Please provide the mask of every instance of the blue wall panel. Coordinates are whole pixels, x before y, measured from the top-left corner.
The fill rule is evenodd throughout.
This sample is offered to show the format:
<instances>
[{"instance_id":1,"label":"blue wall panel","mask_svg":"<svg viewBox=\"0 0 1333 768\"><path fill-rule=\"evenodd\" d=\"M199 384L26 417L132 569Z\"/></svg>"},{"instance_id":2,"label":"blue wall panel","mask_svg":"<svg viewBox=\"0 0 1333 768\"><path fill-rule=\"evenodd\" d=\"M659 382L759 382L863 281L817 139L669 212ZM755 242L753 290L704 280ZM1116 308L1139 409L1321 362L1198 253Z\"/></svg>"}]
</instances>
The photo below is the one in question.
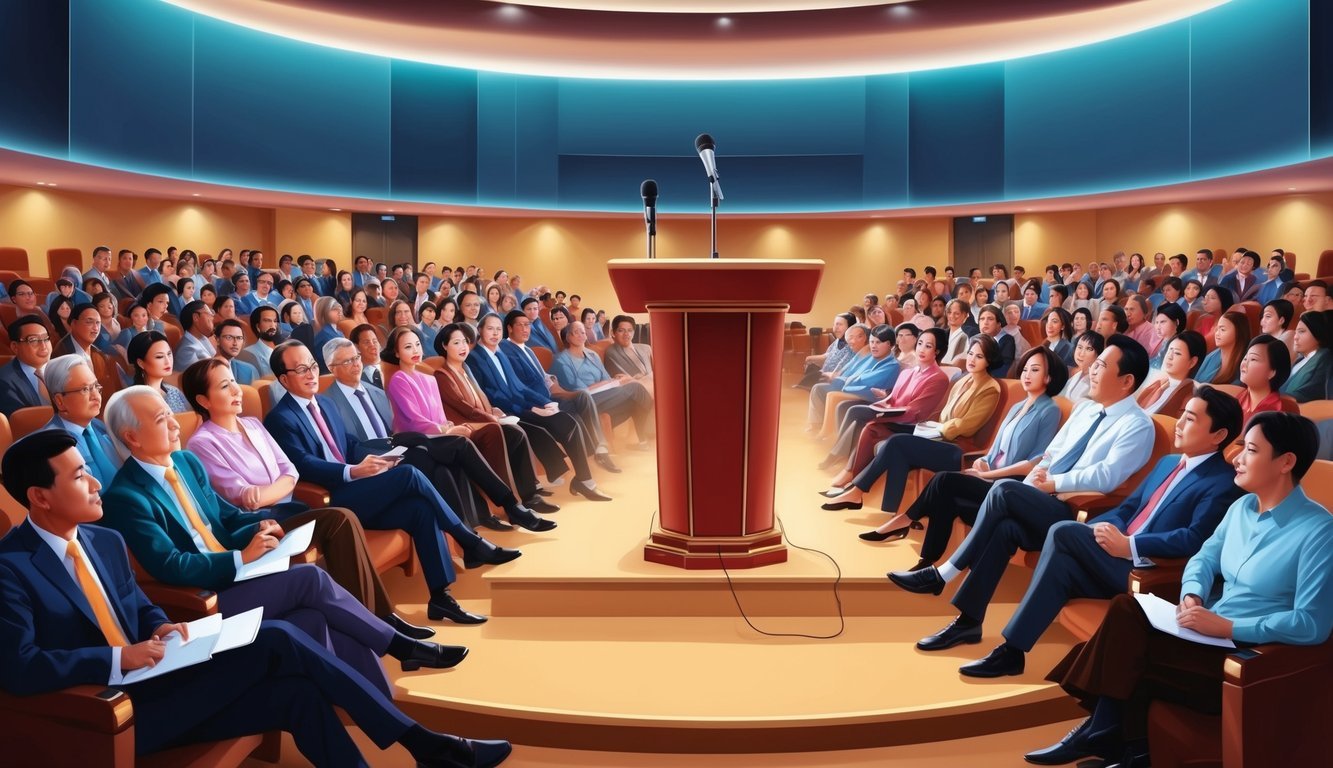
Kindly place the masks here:
<instances>
[{"instance_id":1,"label":"blue wall panel","mask_svg":"<svg viewBox=\"0 0 1333 768\"><path fill-rule=\"evenodd\" d=\"M514 148L517 137L517 106L518 77L505 74L479 72L477 84L477 201L482 204L499 204L503 201L517 199L519 189Z\"/></svg>"},{"instance_id":2,"label":"blue wall panel","mask_svg":"<svg viewBox=\"0 0 1333 768\"><path fill-rule=\"evenodd\" d=\"M65 3L51 0L0 0L0 145L28 152L64 157L68 147L68 45L69 9Z\"/></svg>"},{"instance_id":3,"label":"blue wall panel","mask_svg":"<svg viewBox=\"0 0 1333 768\"><path fill-rule=\"evenodd\" d=\"M865 117L863 169L863 201L878 201L879 205L900 206L908 202L908 77L904 75L865 78Z\"/></svg>"},{"instance_id":4,"label":"blue wall panel","mask_svg":"<svg viewBox=\"0 0 1333 768\"><path fill-rule=\"evenodd\" d=\"M1223 175L1253 168L1287 164L1307 159L1309 119L1309 0L1265 0L1261 14L1249 3L1228 4L1192 19L1191 157L1194 177ZM1253 41L1282 41L1278 44L1257 44Z\"/></svg>"},{"instance_id":5,"label":"blue wall panel","mask_svg":"<svg viewBox=\"0 0 1333 768\"><path fill-rule=\"evenodd\" d=\"M560 126L558 122L558 87L556 81L550 79L520 78L516 84L516 98L517 104L513 155L517 171L518 198L545 206L553 206L557 203L559 183L559 162L556 150Z\"/></svg>"},{"instance_id":6,"label":"blue wall panel","mask_svg":"<svg viewBox=\"0 0 1333 768\"><path fill-rule=\"evenodd\" d=\"M1189 24L1182 22L1095 46L1011 61L1006 64L1006 195L1017 198L1139 186L1188 176L1189 114Z\"/></svg>"},{"instance_id":7,"label":"blue wall panel","mask_svg":"<svg viewBox=\"0 0 1333 768\"><path fill-rule=\"evenodd\" d=\"M268 186L386 197L390 188L390 60L288 41L201 17L196 22L195 170L198 175L226 179L242 179Z\"/></svg>"},{"instance_id":8,"label":"blue wall panel","mask_svg":"<svg viewBox=\"0 0 1333 768\"><path fill-rule=\"evenodd\" d=\"M160 2L148 13L127 17L122 7L99 0L72 0L69 133L72 158L83 162L172 173L192 169L194 30L195 14Z\"/></svg>"},{"instance_id":9,"label":"blue wall panel","mask_svg":"<svg viewBox=\"0 0 1333 768\"><path fill-rule=\"evenodd\" d=\"M1004 193L1004 64L988 64L978 66L910 74L909 79L908 153L909 195L913 205L943 204L1001 198Z\"/></svg>"},{"instance_id":10,"label":"blue wall panel","mask_svg":"<svg viewBox=\"0 0 1333 768\"><path fill-rule=\"evenodd\" d=\"M396 198L475 200L477 175L477 75L473 71L442 68L413 62L393 61L392 65L391 120L391 165L392 193Z\"/></svg>"},{"instance_id":11,"label":"blue wall panel","mask_svg":"<svg viewBox=\"0 0 1333 768\"><path fill-rule=\"evenodd\" d=\"M694 138L703 132L714 136L720 153L732 155L859 154L863 151L865 110L863 78L842 78L810 81L762 82L657 82L560 79L559 88L560 153L574 155L694 155Z\"/></svg>"}]
</instances>

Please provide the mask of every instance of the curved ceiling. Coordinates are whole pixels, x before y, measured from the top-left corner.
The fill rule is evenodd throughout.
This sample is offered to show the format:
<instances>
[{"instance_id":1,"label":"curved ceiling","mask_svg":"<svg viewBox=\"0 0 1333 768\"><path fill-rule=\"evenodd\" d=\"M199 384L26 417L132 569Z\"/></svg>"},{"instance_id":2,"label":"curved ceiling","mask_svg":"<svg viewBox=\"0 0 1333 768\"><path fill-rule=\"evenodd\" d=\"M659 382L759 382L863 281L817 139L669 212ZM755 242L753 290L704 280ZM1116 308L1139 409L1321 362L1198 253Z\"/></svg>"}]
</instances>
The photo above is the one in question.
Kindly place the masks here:
<instances>
[{"instance_id":1,"label":"curved ceiling","mask_svg":"<svg viewBox=\"0 0 1333 768\"><path fill-rule=\"evenodd\" d=\"M756 80L857 76L927 70L1015 58L1091 44L1172 22L1230 2L1226 0L922 0L890 3L841 2L836 0L650 0L627 12L608 0L557 0L502 4L488 0L382 0L372 5L359 0L164 0L194 12L288 38L363 53L461 68L529 75L611 79Z\"/></svg>"}]
</instances>

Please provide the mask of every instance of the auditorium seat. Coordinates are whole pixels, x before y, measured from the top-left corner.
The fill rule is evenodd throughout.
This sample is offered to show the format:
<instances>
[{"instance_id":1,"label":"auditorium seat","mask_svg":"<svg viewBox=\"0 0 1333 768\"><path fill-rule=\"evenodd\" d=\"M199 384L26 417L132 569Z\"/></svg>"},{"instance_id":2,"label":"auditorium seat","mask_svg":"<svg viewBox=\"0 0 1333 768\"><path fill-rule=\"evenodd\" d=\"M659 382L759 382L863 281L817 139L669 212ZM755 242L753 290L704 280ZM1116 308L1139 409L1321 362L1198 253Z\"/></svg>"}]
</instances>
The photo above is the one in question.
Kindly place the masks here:
<instances>
[{"instance_id":1,"label":"auditorium seat","mask_svg":"<svg viewBox=\"0 0 1333 768\"><path fill-rule=\"evenodd\" d=\"M30 270L28 254L26 249L14 247L0 247L0 270L10 271L16 273L14 277L4 277L6 283L23 274L27 274Z\"/></svg>"},{"instance_id":2,"label":"auditorium seat","mask_svg":"<svg viewBox=\"0 0 1333 768\"><path fill-rule=\"evenodd\" d=\"M268 386L258 388L251 385L239 384L242 394L242 406L241 415L261 420L267 412L268 408L264 401L267 396ZM266 394L261 396L261 390Z\"/></svg>"},{"instance_id":3,"label":"auditorium seat","mask_svg":"<svg viewBox=\"0 0 1333 768\"><path fill-rule=\"evenodd\" d=\"M65 267L72 266L78 268L80 272L84 272L82 252L80 248L52 248L47 250L46 257L49 276L53 279L57 278Z\"/></svg>"},{"instance_id":4,"label":"auditorium seat","mask_svg":"<svg viewBox=\"0 0 1333 768\"><path fill-rule=\"evenodd\" d=\"M369 557L377 572L384 572L394 567L400 567L407 576L415 576L419 567L411 536L402 529L380 530L365 529L364 533ZM314 508L322 508L332 506L327 489L308 481L298 481L293 492L293 499ZM308 554L312 563L318 556L318 551L312 548ZM455 546L451 538L445 537L452 550Z\"/></svg>"},{"instance_id":5,"label":"auditorium seat","mask_svg":"<svg viewBox=\"0 0 1333 768\"><path fill-rule=\"evenodd\" d=\"M536 356L543 369L548 372L551 370L554 354L552 351L544 347L536 346L529 346L531 350Z\"/></svg>"},{"instance_id":6,"label":"auditorium seat","mask_svg":"<svg viewBox=\"0 0 1333 768\"><path fill-rule=\"evenodd\" d=\"M1315 272L1316 279L1326 280L1333 280L1333 249L1322 251Z\"/></svg>"},{"instance_id":7,"label":"auditorium seat","mask_svg":"<svg viewBox=\"0 0 1333 768\"><path fill-rule=\"evenodd\" d=\"M1176 419L1182 415L1185 405L1192 396L1195 386L1195 382L1187 381L1188 386L1183 385L1178 388L1156 413Z\"/></svg>"},{"instance_id":8,"label":"auditorium seat","mask_svg":"<svg viewBox=\"0 0 1333 768\"><path fill-rule=\"evenodd\" d=\"M588 344L588 347L598 355L598 357L604 361L606 356L606 351L613 342L611 339L602 339L604 340L593 341Z\"/></svg>"},{"instance_id":9,"label":"auditorium seat","mask_svg":"<svg viewBox=\"0 0 1333 768\"><path fill-rule=\"evenodd\" d=\"M1060 498L1078 509L1087 511L1090 516L1095 516L1112 508L1119 504L1133 492L1144 480L1154 465L1172 450L1176 419L1159 414L1152 417L1154 424L1154 439L1152 453L1144 465L1116 489L1107 494L1069 493L1059 494Z\"/></svg>"},{"instance_id":10,"label":"auditorium seat","mask_svg":"<svg viewBox=\"0 0 1333 768\"><path fill-rule=\"evenodd\" d=\"M40 429L51 420L54 414L52 407L47 405L40 405L18 409L9 415L9 424L12 440L17 440Z\"/></svg>"},{"instance_id":11,"label":"auditorium seat","mask_svg":"<svg viewBox=\"0 0 1333 768\"><path fill-rule=\"evenodd\" d=\"M1196 330L1196 328L1204 314L1201 310L1190 310L1187 314L1187 330Z\"/></svg>"},{"instance_id":12,"label":"auditorium seat","mask_svg":"<svg viewBox=\"0 0 1333 768\"><path fill-rule=\"evenodd\" d=\"M813 341L809 335L803 331L789 334L790 348L784 352L784 371L795 373L803 373L805 364L804 359L813 353Z\"/></svg>"},{"instance_id":13,"label":"auditorium seat","mask_svg":"<svg viewBox=\"0 0 1333 768\"><path fill-rule=\"evenodd\" d=\"M279 761L280 733L271 733L183 747L136 758L133 706L127 693L104 685L82 685L46 694L18 697L0 691L0 718L6 734L5 753L22 759L25 765L113 768L136 766L202 768L232 768L252 757L272 763ZM207 605L207 599L199 597L199 590L158 585L161 590L144 591L175 620L182 616L172 603L193 600L196 605ZM0 486L0 537L26 519L26 509ZM8 419L0 414L0 453L8 449L13 440ZM212 609L216 611L216 596L210 592Z\"/></svg>"},{"instance_id":14,"label":"auditorium seat","mask_svg":"<svg viewBox=\"0 0 1333 768\"><path fill-rule=\"evenodd\" d=\"M445 360L443 356L435 355L423 359L422 364L433 371L443 369L445 364Z\"/></svg>"},{"instance_id":15,"label":"auditorium seat","mask_svg":"<svg viewBox=\"0 0 1333 768\"><path fill-rule=\"evenodd\" d=\"M1041 320L1024 320L1020 322L1021 332L1024 338L1033 346L1037 346L1043 343L1044 339L1044 334Z\"/></svg>"},{"instance_id":16,"label":"auditorium seat","mask_svg":"<svg viewBox=\"0 0 1333 768\"><path fill-rule=\"evenodd\" d=\"M1333 400L1314 400L1299 405L1300 413L1310 419L1317 423L1324 420L1333 419Z\"/></svg>"},{"instance_id":17,"label":"auditorium seat","mask_svg":"<svg viewBox=\"0 0 1333 768\"><path fill-rule=\"evenodd\" d=\"M1333 710L1333 639L1316 646L1265 644L1235 651L1223 664L1222 713L1215 717L1160 700L1152 702L1149 714L1149 739L1152 765L1162 768L1176 766L1233 768L1308 765L1327 752L1327 713ZM1302 481L1302 488L1325 508L1333 507L1333 461L1316 461Z\"/></svg>"}]
</instances>

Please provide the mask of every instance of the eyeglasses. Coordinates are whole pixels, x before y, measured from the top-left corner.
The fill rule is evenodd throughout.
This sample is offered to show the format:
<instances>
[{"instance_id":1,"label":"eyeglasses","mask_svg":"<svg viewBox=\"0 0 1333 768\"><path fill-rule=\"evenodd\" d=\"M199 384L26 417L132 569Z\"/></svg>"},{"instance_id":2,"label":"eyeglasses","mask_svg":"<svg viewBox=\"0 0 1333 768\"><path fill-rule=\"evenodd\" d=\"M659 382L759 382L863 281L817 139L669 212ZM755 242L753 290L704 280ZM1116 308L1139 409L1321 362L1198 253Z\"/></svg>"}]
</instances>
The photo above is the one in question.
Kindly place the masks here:
<instances>
[{"instance_id":1,"label":"eyeglasses","mask_svg":"<svg viewBox=\"0 0 1333 768\"><path fill-rule=\"evenodd\" d=\"M220 340L226 342L243 342L245 337L242 335L237 335L227 334L219 337Z\"/></svg>"},{"instance_id":2,"label":"eyeglasses","mask_svg":"<svg viewBox=\"0 0 1333 768\"><path fill-rule=\"evenodd\" d=\"M37 347L50 344L52 338L48 335L43 336L31 336L20 339L20 343L24 343L30 346Z\"/></svg>"},{"instance_id":3,"label":"eyeglasses","mask_svg":"<svg viewBox=\"0 0 1333 768\"><path fill-rule=\"evenodd\" d=\"M361 365L362 362L359 356L354 356L347 360L340 362L328 363L329 368L340 368L353 365Z\"/></svg>"},{"instance_id":4,"label":"eyeglasses","mask_svg":"<svg viewBox=\"0 0 1333 768\"><path fill-rule=\"evenodd\" d=\"M307 365L303 365L292 368L287 372L303 377L308 375L312 372L318 374L319 368L317 364L311 364Z\"/></svg>"},{"instance_id":5,"label":"eyeglasses","mask_svg":"<svg viewBox=\"0 0 1333 768\"><path fill-rule=\"evenodd\" d=\"M92 392L96 392L100 394L103 390L103 386L99 383L92 383L79 388L58 392L55 394L66 395L81 394L88 397Z\"/></svg>"},{"instance_id":6,"label":"eyeglasses","mask_svg":"<svg viewBox=\"0 0 1333 768\"><path fill-rule=\"evenodd\" d=\"M15 297L23 298L35 296L35 291L29 290L25 291L21 290L14 294Z\"/></svg>"}]
</instances>

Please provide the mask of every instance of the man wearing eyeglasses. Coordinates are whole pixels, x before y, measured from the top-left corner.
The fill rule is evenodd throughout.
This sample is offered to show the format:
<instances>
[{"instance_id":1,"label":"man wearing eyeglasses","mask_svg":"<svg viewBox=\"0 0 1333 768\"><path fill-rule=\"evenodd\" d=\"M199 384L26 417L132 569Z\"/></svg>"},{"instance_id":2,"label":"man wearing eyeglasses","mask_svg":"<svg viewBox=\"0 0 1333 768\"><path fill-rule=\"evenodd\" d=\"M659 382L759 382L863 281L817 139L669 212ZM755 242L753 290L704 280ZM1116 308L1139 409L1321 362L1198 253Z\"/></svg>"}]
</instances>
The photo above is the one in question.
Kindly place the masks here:
<instances>
[{"instance_id":1,"label":"man wearing eyeglasses","mask_svg":"<svg viewBox=\"0 0 1333 768\"><path fill-rule=\"evenodd\" d=\"M237 359L244 347L245 337L242 324L236 319L227 319L217 325L214 331L216 340L217 357L228 362L231 367L235 381L239 384L250 385L260 376L255 366L243 360Z\"/></svg>"},{"instance_id":2,"label":"man wearing eyeglasses","mask_svg":"<svg viewBox=\"0 0 1333 768\"><path fill-rule=\"evenodd\" d=\"M116 360L95 346L102 331L102 323L100 313L92 303L81 303L73 307L69 322L69 333L55 344L52 359L72 355L83 358L90 365L98 382L106 389L105 396L108 397L120 388L121 381Z\"/></svg>"},{"instance_id":3,"label":"man wearing eyeglasses","mask_svg":"<svg viewBox=\"0 0 1333 768\"><path fill-rule=\"evenodd\" d=\"M11 302L17 307L17 314L21 315L34 314L41 312L38 306L38 297L36 292L30 284L22 279L11 281L8 287Z\"/></svg>"},{"instance_id":4,"label":"man wearing eyeglasses","mask_svg":"<svg viewBox=\"0 0 1333 768\"><path fill-rule=\"evenodd\" d=\"M90 472L103 484L109 484L122 464L122 460L114 447L105 424L98 418L103 402L104 391L88 362L78 355L69 355L53 360L45 367L43 377L51 391L52 407L55 413L45 428L66 430L77 442L77 448Z\"/></svg>"},{"instance_id":5,"label":"man wearing eyeglasses","mask_svg":"<svg viewBox=\"0 0 1333 768\"><path fill-rule=\"evenodd\" d=\"M0 411L9 417L20 408L51 404L49 393L41 378L43 369L51 358L52 348L50 333L39 315L27 314L20 317L8 326L7 330L14 359L8 364L0 368Z\"/></svg>"}]
</instances>

